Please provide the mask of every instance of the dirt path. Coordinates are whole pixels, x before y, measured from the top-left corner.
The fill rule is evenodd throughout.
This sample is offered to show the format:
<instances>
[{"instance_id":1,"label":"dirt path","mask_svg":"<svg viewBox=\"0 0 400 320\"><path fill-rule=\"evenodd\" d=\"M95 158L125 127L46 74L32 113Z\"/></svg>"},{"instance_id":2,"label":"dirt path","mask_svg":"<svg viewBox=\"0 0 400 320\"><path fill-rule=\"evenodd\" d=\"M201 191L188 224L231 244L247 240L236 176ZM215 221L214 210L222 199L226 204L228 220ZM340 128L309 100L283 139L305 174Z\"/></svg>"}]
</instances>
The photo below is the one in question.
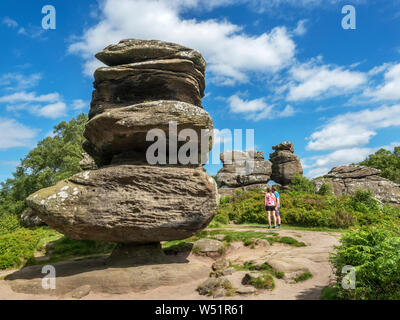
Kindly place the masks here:
<instances>
[{"instance_id":1,"label":"dirt path","mask_svg":"<svg viewBox=\"0 0 400 320\"><path fill-rule=\"evenodd\" d=\"M252 249L244 246L240 243L233 243L227 252L225 258L236 264L240 264L249 261L266 261L277 270L285 272L285 279L275 279L275 287L274 291L262 290L255 294L218 298L222 299L254 299L267 300L278 299L282 300L289 299L320 299L322 288L330 284L333 279L333 271L328 260L329 253L333 251L333 247L339 244L340 233L279 229L280 236L289 236L305 243L307 247L293 247L288 245L276 243L271 246ZM172 286L162 286L151 290L121 294L91 292L81 299L150 299L183 300L198 299L202 300L214 298L198 295L196 289L207 277L201 279ZM0 300L15 299L59 299L59 297L43 295L15 293L5 280L0 280ZM208 266L211 270L213 259L190 254L187 258L189 262ZM303 282L294 283L290 279L290 275L302 273L306 270L310 271L313 277ZM264 229L247 226L241 226L228 229L234 231L260 231ZM0 278L14 271L4 271L0 273ZM239 277L240 273L234 273L231 277L233 282L241 279L235 279L235 274Z\"/></svg>"}]
</instances>

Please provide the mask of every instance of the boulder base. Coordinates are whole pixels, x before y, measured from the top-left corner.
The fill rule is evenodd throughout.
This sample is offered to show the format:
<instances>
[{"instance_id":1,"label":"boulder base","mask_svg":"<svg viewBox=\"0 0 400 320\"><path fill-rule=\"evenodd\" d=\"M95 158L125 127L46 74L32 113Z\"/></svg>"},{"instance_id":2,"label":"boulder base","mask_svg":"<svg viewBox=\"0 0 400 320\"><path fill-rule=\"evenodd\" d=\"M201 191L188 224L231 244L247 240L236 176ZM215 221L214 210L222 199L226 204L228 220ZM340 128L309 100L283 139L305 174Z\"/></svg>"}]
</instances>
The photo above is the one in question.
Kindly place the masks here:
<instances>
[{"instance_id":1,"label":"boulder base","mask_svg":"<svg viewBox=\"0 0 400 320\"><path fill-rule=\"evenodd\" d=\"M139 292L153 289L158 287L175 285L207 278L210 270L207 265L192 263L177 263L172 261L159 264L120 266L110 265L112 266L105 265L105 260L103 258L94 260L62 262L53 264L56 270L56 290L46 290L42 288L42 283L43 277L42 270L42 266L33 266L22 269L6 277L6 283L9 284L13 291L20 293L49 295L76 298L76 292L80 290L84 286L94 293L123 294L131 292Z\"/></svg>"}]
</instances>

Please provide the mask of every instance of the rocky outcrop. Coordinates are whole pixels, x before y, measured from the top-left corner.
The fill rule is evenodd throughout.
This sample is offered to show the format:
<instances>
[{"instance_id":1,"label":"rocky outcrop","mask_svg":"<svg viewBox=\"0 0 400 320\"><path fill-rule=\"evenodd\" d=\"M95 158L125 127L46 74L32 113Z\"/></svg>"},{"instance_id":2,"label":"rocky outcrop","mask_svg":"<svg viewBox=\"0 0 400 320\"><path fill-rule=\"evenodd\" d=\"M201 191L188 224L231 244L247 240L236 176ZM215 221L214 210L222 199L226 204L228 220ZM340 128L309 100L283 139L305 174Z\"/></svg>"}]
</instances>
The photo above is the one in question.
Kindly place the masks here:
<instances>
[{"instance_id":1,"label":"rocky outcrop","mask_svg":"<svg viewBox=\"0 0 400 320\"><path fill-rule=\"evenodd\" d=\"M271 148L275 151L270 154L270 160L272 164L272 172L271 179L281 185L285 186L289 184L296 174L303 175L303 170L300 159L297 155L294 154L294 146L292 142L284 142Z\"/></svg>"},{"instance_id":2,"label":"rocky outcrop","mask_svg":"<svg viewBox=\"0 0 400 320\"><path fill-rule=\"evenodd\" d=\"M337 196L354 194L358 189L366 190L370 190L375 197L381 201L397 204L400 204L400 185L379 176L381 172L380 170L364 166L352 165L347 166L342 166L334 168L326 175L323 177L315 179L314 182L317 192L324 183L330 186L333 193Z\"/></svg>"},{"instance_id":3,"label":"rocky outcrop","mask_svg":"<svg viewBox=\"0 0 400 320\"><path fill-rule=\"evenodd\" d=\"M271 170L271 162L264 160L263 152L259 151L248 151L244 152L240 151L227 151L220 154L220 158L223 163L223 168L216 174L216 180L219 187L227 187L232 188L266 183L270 180Z\"/></svg>"},{"instance_id":4,"label":"rocky outcrop","mask_svg":"<svg viewBox=\"0 0 400 320\"><path fill-rule=\"evenodd\" d=\"M165 142L169 160L174 150L168 147L174 140L178 148L186 142L196 146L200 153L200 131L205 130L212 133L213 123L209 115L201 106L201 98L204 93L204 81L205 61L197 51L175 44L158 41L148 41L129 39L108 47L95 56L110 66L96 69L93 96L90 113L90 119L85 128L85 138L84 149L88 154L80 165L87 170L48 188L43 189L29 196L26 203L50 226L72 238L119 242L117 260L128 251L127 257L138 257L139 248L147 248L147 244L187 238L206 227L215 215L217 207L217 191L215 181L203 171L202 163L162 163L149 163L147 155L148 147L156 142L147 140L147 133L154 128L164 133L165 139L157 142ZM197 138L183 139L177 140L181 129L190 129L197 134ZM205 141L207 157L212 141L209 137ZM171 123L176 124L176 132L169 132ZM159 245L151 246L160 249Z\"/></svg>"}]
</instances>

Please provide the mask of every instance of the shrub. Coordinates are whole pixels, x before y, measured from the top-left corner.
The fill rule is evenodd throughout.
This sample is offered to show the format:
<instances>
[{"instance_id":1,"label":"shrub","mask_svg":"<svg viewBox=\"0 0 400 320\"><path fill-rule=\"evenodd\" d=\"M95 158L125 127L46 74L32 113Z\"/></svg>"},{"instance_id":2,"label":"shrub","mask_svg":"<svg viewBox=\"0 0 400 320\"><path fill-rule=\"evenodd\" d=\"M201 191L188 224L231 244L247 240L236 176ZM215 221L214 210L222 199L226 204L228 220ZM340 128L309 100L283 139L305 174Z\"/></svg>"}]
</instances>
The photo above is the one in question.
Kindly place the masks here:
<instances>
[{"instance_id":1,"label":"shrub","mask_svg":"<svg viewBox=\"0 0 400 320\"><path fill-rule=\"evenodd\" d=\"M336 248L336 252L331 259L336 269L336 274L337 282L334 288L337 292L337 296L342 299L400 299L400 234L399 229L390 224L390 228L381 226L373 226L359 228L346 232L341 239L341 245ZM355 289L346 290L342 288L341 283L345 275L341 273L343 266L350 265L354 267L356 272L356 285Z\"/></svg>"},{"instance_id":2,"label":"shrub","mask_svg":"<svg viewBox=\"0 0 400 320\"><path fill-rule=\"evenodd\" d=\"M0 216L0 235L2 235L16 231L17 229L21 228L18 216L13 214L2 214L4 215Z\"/></svg>"},{"instance_id":3,"label":"shrub","mask_svg":"<svg viewBox=\"0 0 400 320\"><path fill-rule=\"evenodd\" d=\"M323 196L333 195L332 194L331 186L329 184L325 183L323 183L320 188L318 192L318 194L322 195Z\"/></svg>"},{"instance_id":4,"label":"shrub","mask_svg":"<svg viewBox=\"0 0 400 320\"><path fill-rule=\"evenodd\" d=\"M222 198L221 196L220 203L220 204L224 204L229 202L230 198L229 196L223 196Z\"/></svg>"},{"instance_id":5,"label":"shrub","mask_svg":"<svg viewBox=\"0 0 400 320\"><path fill-rule=\"evenodd\" d=\"M315 187L312 181L311 181L305 177L299 174L296 174L294 178L291 180L290 187L292 191L302 192L307 193L315 193Z\"/></svg>"},{"instance_id":6,"label":"shrub","mask_svg":"<svg viewBox=\"0 0 400 320\"><path fill-rule=\"evenodd\" d=\"M400 208L392 206L380 204L372 195L369 191L357 191L352 197L344 196L338 198L332 195L322 195L314 193L306 193L297 191L281 192L281 217L283 223L299 226L308 227L343 228L347 228L351 226L357 226L387 223L400 224ZM267 224L267 214L264 208L264 196L261 192L249 191L232 197L229 202L220 205L214 221L226 224L229 220L238 223L250 223Z\"/></svg>"}]
</instances>

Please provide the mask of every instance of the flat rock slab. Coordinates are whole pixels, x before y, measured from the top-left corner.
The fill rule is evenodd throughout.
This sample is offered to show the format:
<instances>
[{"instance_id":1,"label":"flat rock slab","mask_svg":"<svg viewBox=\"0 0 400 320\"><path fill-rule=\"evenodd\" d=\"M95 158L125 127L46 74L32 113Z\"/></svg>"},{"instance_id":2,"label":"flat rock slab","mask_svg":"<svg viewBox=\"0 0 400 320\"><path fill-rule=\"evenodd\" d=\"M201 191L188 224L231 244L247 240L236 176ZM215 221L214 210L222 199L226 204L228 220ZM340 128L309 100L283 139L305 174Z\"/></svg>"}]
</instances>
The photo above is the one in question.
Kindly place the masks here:
<instances>
[{"instance_id":1,"label":"flat rock slab","mask_svg":"<svg viewBox=\"0 0 400 320\"><path fill-rule=\"evenodd\" d=\"M51 187L40 190L28 197L27 202L48 225L71 238L77 239L94 240L128 243L130 242L143 243L185 239L190 237L207 226L217 212L217 190L215 181L201 169L130 165L117 165L80 173Z\"/></svg>"},{"instance_id":2,"label":"flat rock slab","mask_svg":"<svg viewBox=\"0 0 400 320\"><path fill-rule=\"evenodd\" d=\"M222 249L224 245L221 241L210 239L201 239L194 242L194 248L196 248L199 252L204 253L217 252Z\"/></svg>"},{"instance_id":3,"label":"flat rock slab","mask_svg":"<svg viewBox=\"0 0 400 320\"><path fill-rule=\"evenodd\" d=\"M110 66L153 60L166 59L186 59L192 61L195 65L197 69L203 73L205 72L206 64L205 60L199 52L195 50L173 43L154 40L124 39L117 44L108 46L102 51L95 55L97 59Z\"/></svg>"},{"instance_id":4,"label":"flat rock slab","mask_svg":"<svg viewBox=\"0 0 400 320\"><path fill-rule=\"evenodd\" d=\"M191 263L172 263L148 265L134 266L119 268L120 267L109 267L104 265L104 260L100 259L96 259L88 261L79 261L56 263L54 266L56 270L56 290L46 290L42 288L42 280L44 276L41 272L42 266L27 267L6 277L6 283L11 287L14 292L29 294L42 294L78 299L83 297L91 292L96 293L122 294L126 293L143 291L157 288L163 286L168 286L180 284L193 281L207 277L209 272L209 267L206 265Z\"/></svg>"}]
</instances>

